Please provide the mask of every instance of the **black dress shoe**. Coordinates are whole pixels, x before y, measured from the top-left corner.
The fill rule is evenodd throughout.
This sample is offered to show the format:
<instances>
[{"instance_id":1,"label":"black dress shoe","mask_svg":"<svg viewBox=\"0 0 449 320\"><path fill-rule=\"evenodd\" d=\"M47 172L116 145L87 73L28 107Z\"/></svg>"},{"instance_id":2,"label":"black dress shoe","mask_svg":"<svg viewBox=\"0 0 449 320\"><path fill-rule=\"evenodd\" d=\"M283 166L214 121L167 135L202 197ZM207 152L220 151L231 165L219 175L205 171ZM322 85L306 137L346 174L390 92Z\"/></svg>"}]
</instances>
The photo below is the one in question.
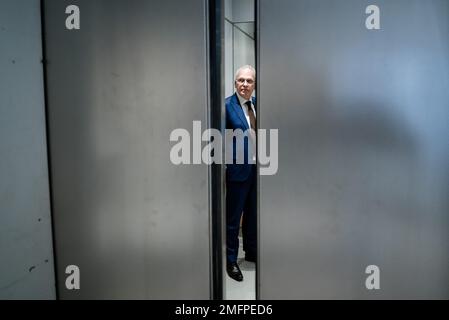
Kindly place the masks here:
<instances>
[{"instance_id":1,"label":"black dress shoe","mask_svg":"<svg viewBox=\"0 0 449 320\"><path fill-rule=\"evenodd\" d=\"M227 266L227 272L230 277L235 280L240 282L241 281L243 280L243 275L237 263L235 262L231 263L228 263Z\"/></svg>"}]
</instances>

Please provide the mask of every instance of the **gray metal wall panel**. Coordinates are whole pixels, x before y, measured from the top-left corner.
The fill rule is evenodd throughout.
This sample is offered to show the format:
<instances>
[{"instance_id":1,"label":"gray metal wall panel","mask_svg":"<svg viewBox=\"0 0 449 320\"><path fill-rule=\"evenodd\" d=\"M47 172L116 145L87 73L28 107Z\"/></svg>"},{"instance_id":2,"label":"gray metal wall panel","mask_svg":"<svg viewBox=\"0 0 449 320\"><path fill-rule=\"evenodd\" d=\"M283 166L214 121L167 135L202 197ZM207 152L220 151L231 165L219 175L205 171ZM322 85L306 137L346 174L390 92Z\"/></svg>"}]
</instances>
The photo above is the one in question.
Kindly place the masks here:
<instances>
[{"instance_id":1,"label":"gray metal wall panel","mask_svg":"<svg viewBox=\"0 0 449 320\"><path fill-rule=\"evenodd\" d=\"M449 145L449 3L445 0L419 0L375 1L381 11L381 31L370 31L365 28L365 9L372 2L356 0L335 1L329 0L260 0L260 35L258 99L260 128L279 128L279 170L276 176L262 176L260 182L260 299L343 298L449 298ZM380 290L369 291L365 287L365 267L372 264L380 267Z\"/></svg>"},{"instance_id":2,"label":"gray metal wall panel","mask_svg":"<svg viewBox=\"0 0 449 320\"><path fill-rule=\"evenodd\" d=\"M60 293L62 298L205 299L210 298L208 168L204 165L188 165L176 166L170 163L170 148L175 144L169 141L171 131L176 128L185 128L192 132L192 121L201 120L205 130L207 115L207 79L206 14L205 1L96 0L72 1L46 0L45 4L48 63L48 85L56 242ZM65 267L71 264L79 266L81 273L81 289L70 291L64 288ZM81 13L81 30L65 30L65 7L71 4L79 5Z\"/></svg>"},{"instance_id":3,"label":"gray metal wall panel","mask_svg":"<svg viewBox=\"0 0 449 320\"><path fill-rule=\"evenodd\" d=\"M43 83L40 7L39 0L1 0L0 5L0 299L55 299L55 280L54 275L47 156Z\"/></svg>"}]
</instances>

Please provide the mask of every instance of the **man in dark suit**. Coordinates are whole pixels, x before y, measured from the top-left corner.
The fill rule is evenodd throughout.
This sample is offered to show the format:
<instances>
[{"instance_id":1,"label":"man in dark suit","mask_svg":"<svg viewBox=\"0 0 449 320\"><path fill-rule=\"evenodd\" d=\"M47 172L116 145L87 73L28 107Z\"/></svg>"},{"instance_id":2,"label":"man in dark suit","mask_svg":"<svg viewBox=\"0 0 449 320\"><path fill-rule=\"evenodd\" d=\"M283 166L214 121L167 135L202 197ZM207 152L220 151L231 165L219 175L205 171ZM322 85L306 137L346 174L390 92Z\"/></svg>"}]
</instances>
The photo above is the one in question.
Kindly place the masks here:
<instances>
[{"instance_id":1,"label":"man in dark suit","mask_svg":"<svg viewBox=\"0 0 449 320\"><path fill-rule=\"evenodd\" d=\"M242 226L243 246L246 261L256 262L257 252L257 184L256 147L256 127L255 98L251 96L255 87L255 69L248 65L238 69L235 75L235 94L226 99L226 128L234 130L239 129L248 133L244 140L243 146L237 146L238 139L232 139L232 151L233 164L227 164L226 175L226 203L227 269L228 275L236 281L243 281L243 276L237 262L239 243L238 236L243 212ZM238 163L236 157L239 150L244 150L244 163Z\"/></svg>"}]
</instances>

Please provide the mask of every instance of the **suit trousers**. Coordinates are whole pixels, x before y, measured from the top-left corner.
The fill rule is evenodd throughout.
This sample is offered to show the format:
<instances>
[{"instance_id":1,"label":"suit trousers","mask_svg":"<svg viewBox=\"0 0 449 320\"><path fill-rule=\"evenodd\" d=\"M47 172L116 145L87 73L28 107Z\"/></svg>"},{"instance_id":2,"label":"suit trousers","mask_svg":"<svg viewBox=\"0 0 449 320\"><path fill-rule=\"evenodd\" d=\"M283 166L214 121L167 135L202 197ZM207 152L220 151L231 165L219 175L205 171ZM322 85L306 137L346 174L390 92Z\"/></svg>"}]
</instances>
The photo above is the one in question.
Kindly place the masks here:
<instances>
[{"instance_id":1,"label":"suit trousers","mask_svg":"<svg viewBox=\"0 0 449 320\"><path fill-rule=\"evenodd\" d=\"M241 182L228 180L226 186L226 225L227 263L237 262L239 243L238 237L240 226L240 221L243 213L242 227L243 243L243 249L247 255L256 256L257 250L257 167L254 163L251 167L251 173L246 181Z\"/></svg>"}]
</instances>

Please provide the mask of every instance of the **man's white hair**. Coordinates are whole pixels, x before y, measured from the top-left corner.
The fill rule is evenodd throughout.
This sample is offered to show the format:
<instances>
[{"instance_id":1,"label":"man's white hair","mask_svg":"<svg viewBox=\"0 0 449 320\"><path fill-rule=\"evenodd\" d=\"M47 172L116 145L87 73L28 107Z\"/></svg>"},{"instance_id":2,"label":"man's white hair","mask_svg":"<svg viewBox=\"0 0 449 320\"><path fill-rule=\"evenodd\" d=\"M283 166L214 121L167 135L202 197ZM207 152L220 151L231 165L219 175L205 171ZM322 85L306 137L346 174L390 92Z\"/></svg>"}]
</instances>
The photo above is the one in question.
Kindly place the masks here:
<instances>
[{"instance_id":1,"label":"man's white hair","mask_svg":"<svg viewBox=\"0 0 449 320\"><path fill-rule=\"evenodd\" d=\"M256 77L256 72L255 68L250 65L245 65L241 67L237 69L237 70L234 77L234 81L237 81L237 78L239 74L242 70L248 69L252 72L254 76L254 81Z\"/></svg>"}]
</instances>

